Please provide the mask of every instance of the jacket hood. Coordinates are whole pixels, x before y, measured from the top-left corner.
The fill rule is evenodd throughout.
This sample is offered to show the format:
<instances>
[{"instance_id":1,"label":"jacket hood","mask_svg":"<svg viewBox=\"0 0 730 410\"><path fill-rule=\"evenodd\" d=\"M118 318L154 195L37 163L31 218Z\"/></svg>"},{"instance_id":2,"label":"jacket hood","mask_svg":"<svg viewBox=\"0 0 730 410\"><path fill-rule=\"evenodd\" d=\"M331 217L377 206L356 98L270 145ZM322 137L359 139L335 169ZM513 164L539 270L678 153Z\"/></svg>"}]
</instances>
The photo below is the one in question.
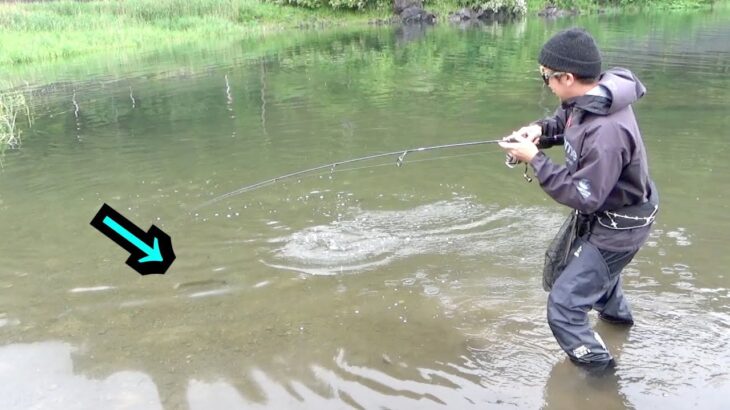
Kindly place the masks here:
<instances>
[{"instance_id":1,"label":"jacket hood","mask_svg":"<svg viewBox=\"0 0 730 410\"><path fill-rule=\"evenodd\" d=\"M601 88L601 92L596 94L592 93L570 99L563 103L564 108L574 107L599 115L607 115L621 110L640 99L646 93L646 89L636 76L628 69L618 67L605 71L601 76L598 83Z\"/></svg>"}]
</instances>

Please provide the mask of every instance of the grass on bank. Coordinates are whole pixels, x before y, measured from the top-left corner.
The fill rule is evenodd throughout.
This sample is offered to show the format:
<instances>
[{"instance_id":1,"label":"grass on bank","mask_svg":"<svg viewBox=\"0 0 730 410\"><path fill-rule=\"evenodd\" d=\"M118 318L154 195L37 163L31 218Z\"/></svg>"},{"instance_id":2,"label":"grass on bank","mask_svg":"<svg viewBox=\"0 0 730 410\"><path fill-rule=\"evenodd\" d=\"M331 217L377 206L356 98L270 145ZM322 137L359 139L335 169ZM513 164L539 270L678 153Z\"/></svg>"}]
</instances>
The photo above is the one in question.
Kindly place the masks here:
<instances>
[{"instance_id":1,"label":"grass on bank","mask_svg":"<svg viewBox=\"0 0 730 410\"><path fill-rule=\"evenodd\" d=\"M102 51L168 46L199 39L211 39L260 33L301 26L314 27L324 25L365 23L369 20L387 18L392 15L392 0L103 0L80 1L63 0L57 1L22 3L0 3L0 45L0 65L18 64L57 59ZM583 10L616 5L628 7L654 7L658 6L681 7L700 6L711 0L526 0L529 11L536 11L551 1L564 8L577 8ZM425 7L437 13L443 21L447 13L468 5L494 5L515 3L523 0L425 0Z\"/></svg>"},{"instance_id":2,"label":"grass on bank","mask_svg":"<svg viewBox=\"0 0 730 410\"><path fill-rule=\"evenodd\" d=\"M361 13L344 10L321 9L315 10L264 3L257 0L140 0L79 2L65 0L53 2L33 3L0 3L0 27L6 28L0 32L0 65L24 63L75 56L103 50L137 48L178 44L197 39L208 39L245 34L256 34L268 31L300 26L308 27L341 22L364 22L370 19L387 16L388 12L384 10L371 10Z\"/></svg>"}]
</instances>

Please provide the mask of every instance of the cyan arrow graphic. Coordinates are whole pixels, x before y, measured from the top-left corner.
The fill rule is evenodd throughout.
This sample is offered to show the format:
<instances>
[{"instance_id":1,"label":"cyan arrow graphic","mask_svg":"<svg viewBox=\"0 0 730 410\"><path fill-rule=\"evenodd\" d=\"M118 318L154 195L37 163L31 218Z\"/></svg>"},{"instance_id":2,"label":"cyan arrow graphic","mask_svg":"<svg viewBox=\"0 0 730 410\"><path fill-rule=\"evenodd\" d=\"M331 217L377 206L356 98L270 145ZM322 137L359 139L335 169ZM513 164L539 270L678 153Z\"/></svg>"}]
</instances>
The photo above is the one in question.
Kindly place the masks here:
<instances>
[{"instance_id":1,"label":"cyan arrow graphic","mask_svg":"<svg viewBox=\"0 0 730 410\"><path fill-rule=\"evenodd\" d=\"M90 223L94 227L125 249L131 254L126 263L142 275L154 273L164 274L176 257L172 248L170 237L153 224L146 233L105 203Z\"/></svg>"},{"instance_id":2,"label":"cyan arrow graphic","mask_svg":"<svg viewBox=\"0 0 730 410\"><path fill-rule=\"evenodd\" d=\"M116 222L107 215L103 220L104 224L109 227L147 255L138 262L143 263L152 261L161 262L163 259L159 247L157 238L154 238L154 245L151 247Z\"/></svg>"}]
</instances>

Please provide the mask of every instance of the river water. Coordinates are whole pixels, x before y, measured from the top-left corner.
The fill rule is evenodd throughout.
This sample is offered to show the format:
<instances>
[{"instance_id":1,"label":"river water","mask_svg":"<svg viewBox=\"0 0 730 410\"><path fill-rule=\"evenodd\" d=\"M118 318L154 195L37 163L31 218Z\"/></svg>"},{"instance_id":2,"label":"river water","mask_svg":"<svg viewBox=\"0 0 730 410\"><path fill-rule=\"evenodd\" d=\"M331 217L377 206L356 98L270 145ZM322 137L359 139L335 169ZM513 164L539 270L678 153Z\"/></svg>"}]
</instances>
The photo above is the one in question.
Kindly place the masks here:
<instances>
[{"instance_id":1,"label":"river water","mask_svg":"<svg viewBox=\"0 0 730 410\"><path fill-rule=\"evenodd\" d=\"M592 16L552 21L534 20L477 27L373 28L285 33L257 40L236 40L113 57L95 57L17 69L4 75L28 93L33 127L22 125L22 146L5 152L0 179L0 257L0 408L17 409L406 408L721 409L730 399L730 292L728 136L730 125L730 11L721 9L710 12ZM631 330L595 323L618 362L615 376L589 379L568 362L548 329L540 272L543 252L568 210L549 200L536 183L525 183L521 169L507 169L498 147L486 146L409 154L400 168L393 156L282 181L256 190L220 198L250 184L309 167L370 154L424 146L497 138L553 111L557 101L540 82L535 59L540 47L556 30L580 24L593 32L603 51L604 65L631 67L649 90L635 107L650 158L651 173L660 189L662 209L649 241L624 272L624 286L637 323ZM147 231L152 223L171 235L177 258L166 275L140 276L124 264L129 254L88 224L104 202Z\"/></svg>"}]
</instances>

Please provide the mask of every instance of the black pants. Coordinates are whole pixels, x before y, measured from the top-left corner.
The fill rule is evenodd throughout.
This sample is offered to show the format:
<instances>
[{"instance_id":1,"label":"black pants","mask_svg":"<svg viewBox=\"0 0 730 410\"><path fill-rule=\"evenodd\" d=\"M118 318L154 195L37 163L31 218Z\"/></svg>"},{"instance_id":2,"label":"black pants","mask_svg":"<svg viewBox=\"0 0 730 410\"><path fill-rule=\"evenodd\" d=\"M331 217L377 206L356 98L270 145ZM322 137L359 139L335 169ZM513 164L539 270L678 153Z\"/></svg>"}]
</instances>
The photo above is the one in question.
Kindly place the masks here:
<instances>
[{"instance_id":1,"label":"black pants","mask_svg":"<svg viewBox=\"0 0 730 410\"><path fill-rule=\"evenodd\" d=\"M579 238L573 247L570 261L553 285L548 298L547 313L548 323L561 348L568 354L571 360L579 364L591 364L609 362L612 358L600 336L590 328L587 312L594 308L609 320L630 324L634 323L631 312L622 290L621 271L633 258L637 251L615 252L602 250Z\"/></svg>"}]
</instances>

